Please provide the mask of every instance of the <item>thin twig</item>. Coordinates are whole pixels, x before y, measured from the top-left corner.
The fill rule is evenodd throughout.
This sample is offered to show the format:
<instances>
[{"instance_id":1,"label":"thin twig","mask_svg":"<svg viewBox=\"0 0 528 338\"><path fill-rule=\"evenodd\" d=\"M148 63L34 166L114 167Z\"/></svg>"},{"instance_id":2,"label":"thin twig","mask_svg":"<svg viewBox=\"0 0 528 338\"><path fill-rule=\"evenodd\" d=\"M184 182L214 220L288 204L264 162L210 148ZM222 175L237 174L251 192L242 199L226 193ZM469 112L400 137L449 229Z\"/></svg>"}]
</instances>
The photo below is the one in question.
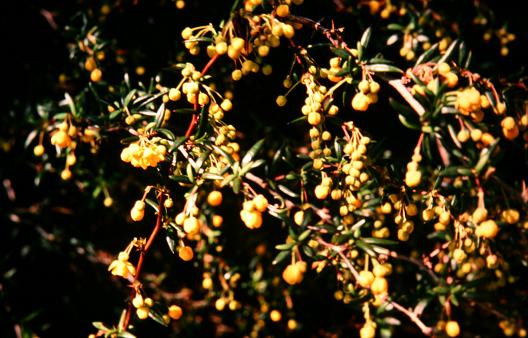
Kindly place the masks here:
<instances>
[{"instance_id":1,"label":"thin twig","mask_svg":"<svg viewBox=\"0 0 528 338\"><path fill-rule=\"evenodd\" d=\"M399 254L398 253L394 251L390 251L389 254L392 258L396 258L397 259L406 261L411 263L417 266L422 270L426 272L436 283L440 283L440 279L434 272L421 262L419 260Z\"/></svg>"},{"instance_id":2,"label":"thin twig","mask_svg":"<svg viewBox=\"0 0 528 338\"><path fill-rule=\"evenodd\" d=\"M189 125L185 134L186 138L190 137L194 129L198 123L199 118L197 113L198 99L196 96L195 101L194 108L195 112L192 117L192 119ZM208 71L218 58L220 54L216 54L218 55L213 56L202 70L200 74L202 78Z\"/></svg>"},{"instance_id":3,"label":"thin twig","mask_svg":"<svg viewBox=\"0 0 528 338\"><path fill-rule=\"evenodd\" d=\"M144 257L150 248L159 231L161 227L162 215L162 208L165 194L161 193L159 194L158 209L158 213L156 223L154 228L147 242L143 248L141 248L139 259L135 269L136 271L134 284L138 282L140 273L144 262ZM131 314L133 309L133 306L131 302L129 302L123 323L121 329L126 330L130 321ZM131 295L130 299L133 299L136 293L136 288L132 286Z\"/></svg>"},{"instance_id":4,"label":"thin twig","mask_svg":"<svg viewBox=\"0 0 528 338\"><path fill-rule=\"evenodd\" d=\"M393 301L390 301L389 304L391 304L396 309L406 315L413 322L419 327L423 334L427 335L428 336L432 334L433 330L432 328L425 325L415 313L410 311L399 304Z\"/></svg>"},{"instance_id":5,"label":"thin twig","mask_svg":"<svg viewBox=\"0 0 528 338\"><path fill-rule=\"evenodd\" d=\"M425 115L425 110L423 106L417 101L407 89L407 87L402 83L401 79L396 79L392 80L387 81L392 87L398 91L398 92L402 97L416 112L421 117L424 113Z\"/></svg>"},{"instance_id":6,"label":"thin twig","mask_svg":"<svg viewBox=\"0 0 528 338\"><path fill-rule=\"evenodd\" d=\"M346 247L340 246L339 246L326 242L320 238L318 238L317 241L324 246L331 249L332 250L338 254L342 258L345 263L347 267L353 275L356 281L359 279L359 274L357 271L343 252L345 248Z\"/></svg>"}]
</instances>

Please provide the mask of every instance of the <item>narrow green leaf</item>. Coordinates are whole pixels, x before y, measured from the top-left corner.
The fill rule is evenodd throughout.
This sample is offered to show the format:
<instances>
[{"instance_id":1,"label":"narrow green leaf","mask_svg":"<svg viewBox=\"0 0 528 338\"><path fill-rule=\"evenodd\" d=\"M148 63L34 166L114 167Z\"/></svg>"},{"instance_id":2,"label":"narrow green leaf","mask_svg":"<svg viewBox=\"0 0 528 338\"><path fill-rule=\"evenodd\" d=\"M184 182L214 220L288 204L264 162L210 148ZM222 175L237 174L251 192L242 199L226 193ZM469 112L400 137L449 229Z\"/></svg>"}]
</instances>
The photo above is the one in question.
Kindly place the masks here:
<instances>
[{"instance_id":1,"label":"narrow green leaf","mask_svg":"<svg viewBox=\"0 0 528 338\"><path fill-rule=\"evenodd\" d=\"M116 109L118 110L114 110L111 114L110 112L109 119L109 120L113 120L119 116L120 116L123 111L120 109Z\"/></svg>"},{"instance_id":2,"label":"narrow green leaf","mask_svg":"<svg viewBox=\"0 0 528 338\"><path fill-rule=\"evenodd\" d=\"M195 139L200 139L204 134L205 136L206 127L208 124L209 113L208 112L205 105L202 108L200 113L198 127L195 134Z\"/></svg>"},{"instance_id":3,"label":"narrow green leaf","mask_svg":"<svg viewBox=\"0 0 528 338\"><path fill-rule=\"evenodd\" d=\"M484 148L481 153L481 155L476 165L475 166L475 171L479 174L486 166L489 163L491 155L495 149L498 144L499 140L498 139L493 142L489 148Z\"/></svg>"},{"instance_id":4,"label":"narrow green leaf","mask_svg":"<svg viewBox=\"0 0 528 338\"><path fill-rule=\"evenodd\" d=\"M407 117L414 116L415 114L414 110L409 106L401 103L393 98L389 98L389 102L393 109Z\"/></svg>"},{"instance_id":5,"label":"narrow green leaf","mask_svg":"<svg viewBox=\"0 0 528 338\"><path fill-rule=\"evenodd\" d=\"M331 47L331 51L337 56L343 59L344 60L346 60L351 56L347 50L341 48Z\"/></svg>"},{"instance_id":6,"label":"narrow green leaf","mask_svg":"<svg viewBox=\"0 0 528 338\"><path fill-rule=\"evenodd\" d=\"M159 128L163 122L165 115L165 105L163 102L159 107L156 113L155 120L155 128Z\"/></svg>"},{"instance_id":7,"label":"narrow green leaf","mask_svg":"<svg viewBox=\"0 0 528 338\"><path fill-rule=\"evenodd\" d=\"M301 242L305 240L311 233L311 230L309 229L307 230L306 230L302 233L299 235L298 241Z\"/></svg>"},{"instance_id":8,"label":"narrow green leaf","mask_svg":"<svg viewBox=\"0 0 528 338\"><path fill-rule=\"evenodd\" d=\"M176 138L174 134L170 130L163 128L158 128L156 131L159 133L163 134L166 138L172 141L174 141Z\"/></svg>"},{"instance_id":9,"label":"narrow green leaf","mask_svg":"<svg viewBox=\"0 0 528 338\"><path fill-rule=\"evenodd\" d=\"M212 180L223 180L224 178L223 176L219 175L220 174L205 172L202 176L203 179Z\"/></svg>"},{"instance_id":10,"label":"narrow green leaf","mask_svg":"<svg viewBox=\"0 0 528 338\"><path fill-rule=\"evenodd\" d=\"M131 333L127 331L122 331L117 334L117 337L126 338L136 338L136 336Z\"/></svg>"},{"instance_id":11,"label":"narrow green leaf","mask_svg":"<svg viewBox=\"0 0 528 338\"><path fill-rule=\"evenodd\" d=\"M188 178L190 182L194 184L194 182L195 182L193 169L191 163L188 163L186 167L186 173Z\"/></svg>"},{"instance_id":12,"label":"narrow green leaf","mask_svg":"<svg viewBox=\"0 0 528 338\"><path fill-rule=\"evenodd\" d=\"M374 257L377 256L375 252L370 245L369 245L361 240L357 240L355 243L357 247L369 255Z\"/></svg>"},{"instance_id":13,"label":"narrow green leaf","mask_svg":"<svg viewBox=\"0 0 528 338\"><path fill-rule=\"evenodd\" d=\"M468 52L466 44L464 41L461 41L459 45L458 61L458 65L463 65L465 64L467 60Z\"/></svg>"},{"instance_id":14,"label":"narrow green leaf","mask_svg":"<svg viewBox=\"0 0 528 338\"><path fill-rule=\"evenodd\" d=\"M278 187L279 190L289 196L293 198L298 198L299 196L298 194L292 191L288 188L286 186L282 185L279 184Z\"/></svg>"},{"instance_id":15,"label":"narrow green leaf","mask_svg":"<svg viewBox=\"0 0 528 338\"><path fill-rule=\"evenodd\" d=\"M366 29L362 35L361 39L360 40L360 44L366 49L370 41L372 31L371 27L370 27Z\"/></svg>"},{"instance_id":16,"label":"narrow green leaf","mask_svg":"<svg viewBox=\"0 0 528 338\"><path fill-rule=\"evenodd\" d=\"M378 73L388 73L392 72L396 73L403 74L403 71L399 68L395 66L387 64L369 64L371 65L366 65L366 69L371 72Z\"/></svg>"},{"instance_id":17,"label":"narrow green leaf","mask_svg":"<svg viewBox=\"0 0 528 338\"><path fill-rule=\"evenodd\" d=\"M241 162L242 166L243 166L250 162L262 147L264 143L264 139L260 139L262 140L257 141L246 153L242 159Z\"/></svg>"},{"instance_id":18,"label":"narrow green leaf","mask_svg":"<svg viewBox=\"0 0 528 338\"><path fill-rule=\"evenodd\" d=\"M295 243L287 243L283 244L280 244L275 246L276 249L279 250L283 251L286 250L290 250L294 247Z\"/></svg>"},{"instance_id":19,"label":"narrow green leaf","mask_svg":"<svg viewBox=\"0 0 528 338\"><path fill-rule=\"evenodd\" d=\"M301 249L306 256L311 258L314 257L315 254L313 249L311 247L307 245L303 245L301 248Z\"/></svg>"},{"instance_id":20,"label":"narrow green leaf","mask_svg":"<svg viewBox=\"0 0 528 338\"><path fill-rule=\"evenodd\" d=\"M167 235L166 238L167 243L169 247L169 248L174 255L176 252L177 245L176 242L171 236Z\"/></svg>"},{"instance_id":21,"label":"narrow green leaf","mask_svg":"<svg viewBox=\"0 0 528 338\"><path fill-rule=\"evenodd\" d=\"M438 48L438 43L433 44L428 50L421 54L417 59L415 66L417 66L426 62L430 60L435 53L437 52Z\"/></svg>"},{"instance_id":22,"label":"narrow green leaf","mask_svg":"<svg viewBox=\"0 0 528 338\"><path fill-rule=\"evenodd\" d=\"M272 262L272 265L276 265L283 261L285 259L289 256L290 256L291 252L289 251L282 251L280 252L279 252Z\"/></svg>"},{"instance_id":23,"label":"narrow green leaf","mask_svg":"<svg viewBox=\"0 0 528 338\"><path fill-rule=\"evenodd\" d=\"M136 89L133 89L127 94L123 101L123 106L128 107L129 104L132 98L136 93Z\"/></svg>"},{"instance_id":24,"label":"narrow green leaf","mask_svg":"<svg viewBox=\"0 0 528 338\"><path fill-rule=\"evenodd\" d=\"M229 164L232 166L235 162L231 155L229 154L219 147L213 144L212 147L223 156L227 159Z\"/></svg>"},{"instance_id":25,"label":"narrow green leaf","mask_svg":"<svg viewBox=\"0 0 528 338\"><path fill-rule=\"evenodd\" d=\"M404 115L400 114L398 114L398 117L401 123L406 127L413 130L421 130L421 126L411 123Z\"/></svg>"},{"instance_id":26,"label":"narrow green leaf","mask_svg":"<svg viewBox=\"0 0 528 338\"><path fill-rule=\"evenodd\" d=\"M97 329L103 331L107 331L111 330L108 328L101 322L95 321L97 322L92 322L92 325Z\"/></svg>"},{"instance_id":27,"label":"narrow green leaf","mask_svg":"<svg viewBox=\"0 0 528 338\"><path fill-rule=\"evenodd\" d=\"M394 23L392 23L387 25L387 29L390 30L403 31L404 29L404 27L402 25Z\"/></svg>"},{"instance_id":28,"label":"narrow green leaf","mask_svg":"<svg viewBox=\"0 0 528 338\"><path fill-rule=\"evenodd\" d=\"M457 39L453 41L444 54L438 61L437 63L439 64L444 62L448 62L451 58L459 42L459 40Z\"/></svg>"},{"instance_id":29,"label":"narrow green leaf","mask_svg":"<svg viewBox=\"0 0 528 338\"><path fill-rule=\"evenodd\" d=\"M145 199L145 203L152 207L155 211L157 214L158 212L158 203L155 201L151 199L147 199L149 198Z\"/></svg>"},{"instance_id":30,"label":"narrow green leaf","mask_svg":"<svg viewBox=\"0 0 528 338\"><path fill-rule=\"evenodd\" d=\"M398 244L398 242L393 240L384 239L378 238L370 237L368 238L362 238L362 241L368 244L383 245L394 245Z\"/></svg>"}]
</instances>

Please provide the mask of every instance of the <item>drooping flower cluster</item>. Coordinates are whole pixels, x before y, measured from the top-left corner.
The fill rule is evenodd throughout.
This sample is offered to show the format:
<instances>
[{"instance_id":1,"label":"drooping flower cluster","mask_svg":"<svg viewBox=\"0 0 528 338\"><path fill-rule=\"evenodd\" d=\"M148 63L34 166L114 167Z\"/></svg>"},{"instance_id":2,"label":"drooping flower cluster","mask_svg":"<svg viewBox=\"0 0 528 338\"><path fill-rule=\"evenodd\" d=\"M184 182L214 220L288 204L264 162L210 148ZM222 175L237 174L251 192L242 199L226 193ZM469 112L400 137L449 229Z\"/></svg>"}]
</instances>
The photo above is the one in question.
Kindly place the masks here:
<instances>
[{"instance_id":1,"label":"drooping flower cluster","mask_svg":"<svg viewBox=\"0 0 528 338\"><path fill-rule=\"evenodd\" d=\"M121 160L131 163L135 167L141 167L142 169L146 169L150 166L155 168L158 164L158 163L165 160L166 148L164 145L160 145L155 143L155 139L150 140L142 139L138 141L133 143L132 143L127 147L122 150L121 155Z\"/></svg>"}]
</instances>

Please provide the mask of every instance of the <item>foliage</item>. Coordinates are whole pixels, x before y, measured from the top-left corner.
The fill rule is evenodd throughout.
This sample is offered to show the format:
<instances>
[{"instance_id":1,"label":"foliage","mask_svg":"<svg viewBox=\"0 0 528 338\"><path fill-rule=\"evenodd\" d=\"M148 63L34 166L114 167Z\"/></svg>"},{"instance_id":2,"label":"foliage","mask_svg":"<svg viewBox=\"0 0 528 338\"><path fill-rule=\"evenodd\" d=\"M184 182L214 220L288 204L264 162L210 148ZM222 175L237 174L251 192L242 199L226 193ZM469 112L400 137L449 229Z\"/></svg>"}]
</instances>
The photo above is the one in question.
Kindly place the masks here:
<instances>
[{"instance_id":1,"label":"foliage","mask_svg":"<svg viewBox=\"0 0 528 338\"><path fill-rule=\"evenodd\" d=\"M291 335L428 336L525 335L526 287L521 277L526 274L528 191L526 187L528 127L526 79L514 61L507 77L497 71L501 60L516 60L509 53L517 38L484 2L458 1L280 1L250 0L205 4L178 2L77 2L78 7L41 12L68 48L68 62L59 63L58 86L48 89L35 102L22 98L12 103L2 137L6 159L14 165L1 168L6 198L4 255L0 283L7 336L16 331L17 336L83 334L92 337L177 336L278 336ZM78 277L65 293L84 293L81 320L86 326L48 326L50 308L60 314L78 306L68 304L28 309L16 304L23 295L37 300L51 286L51 296L59 298L61 281L53 279L53 262L64 253L65 270ZM51 278L46 289L39 289L39 278ZM42 265L32 274L23 264ZM21 291L32 284L37 291Z\"/></svg>"}]
</instances>

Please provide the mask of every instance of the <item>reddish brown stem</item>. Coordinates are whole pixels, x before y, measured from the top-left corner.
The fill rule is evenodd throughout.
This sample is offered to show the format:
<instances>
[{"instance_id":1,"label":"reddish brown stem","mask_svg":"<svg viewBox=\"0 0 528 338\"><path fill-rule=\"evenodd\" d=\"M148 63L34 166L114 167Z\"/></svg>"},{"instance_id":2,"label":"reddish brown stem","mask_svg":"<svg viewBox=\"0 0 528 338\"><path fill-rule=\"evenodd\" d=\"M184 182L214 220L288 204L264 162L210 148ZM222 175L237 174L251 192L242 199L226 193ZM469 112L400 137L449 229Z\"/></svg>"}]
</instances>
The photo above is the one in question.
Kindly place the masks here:
<instances>
[{"instance_id":1,"label":"reddish brown stem","mask_svg":"<svg viewBox=\"0 0 528 338\"><path fill-rule=\"evenodd\" d=\"M187 138L191 136L192 133L198 122L198 117L197 112L198 104L197 99L196 97L194 106L195 114L193 114L192 119L189 125L185 134ZM201 71L201 76L204 76L209 70L214 63L218 58L220 54L216 54L218 55L213 56Z\"/></svg>"},{"instance_id":2,"label":"reddish brown stem","mask_svg":"<svg viewBox=\"0 0 528 338\"><path fill-rule=\"evenodd\" d=\"M160 193L159 196L158 209L158 213L156 223L154 228L145 246L141 248L139 259L137 264L135 268L136 272L135 277L135 283L139 280L140 273L144 262L144 257L150 248L158 233L161 227L162 215L162 208L165 196L164 194ZM131 314L133 309L133 306L131 302L129 302L128 306L123 323L121 329L126 330L130 321ZM136 288L132 286L131 294L130 298L133 299L136 293Z\"/></svg>"}]
</instances>

